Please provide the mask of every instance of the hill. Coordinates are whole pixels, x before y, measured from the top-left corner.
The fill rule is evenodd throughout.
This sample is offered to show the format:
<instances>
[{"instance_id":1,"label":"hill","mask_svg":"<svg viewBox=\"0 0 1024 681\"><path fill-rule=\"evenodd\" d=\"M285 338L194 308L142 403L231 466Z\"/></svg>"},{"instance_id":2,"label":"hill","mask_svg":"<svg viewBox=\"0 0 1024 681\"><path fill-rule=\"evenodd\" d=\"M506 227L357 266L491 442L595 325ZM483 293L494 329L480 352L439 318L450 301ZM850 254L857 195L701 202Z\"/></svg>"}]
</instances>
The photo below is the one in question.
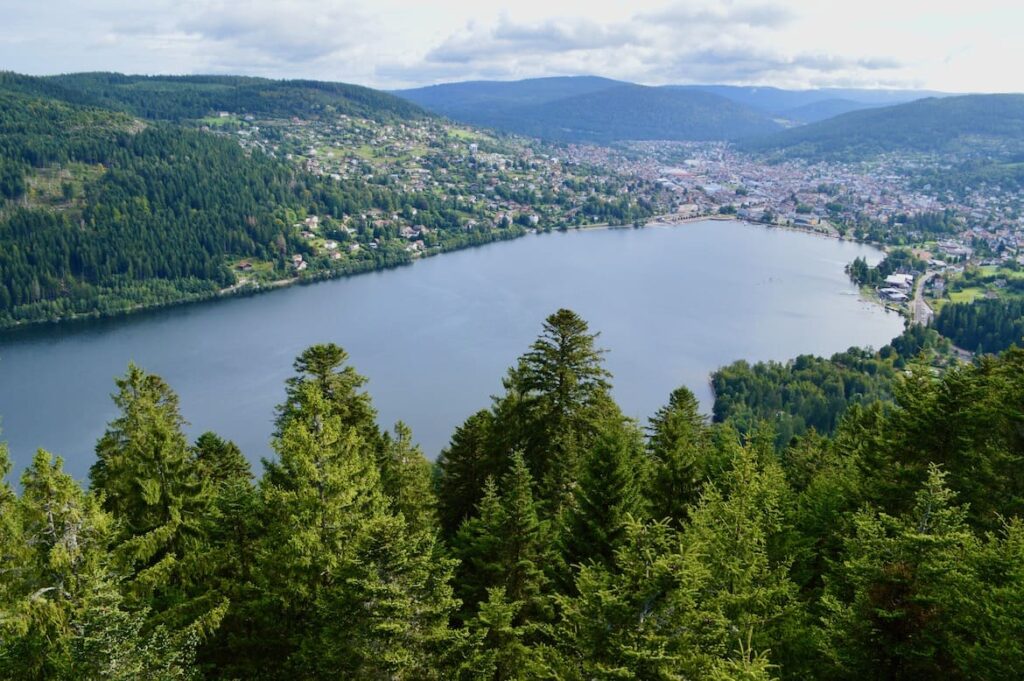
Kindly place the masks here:
<instances>
[{"instance_id":1,"label":"hill","mask_svg":"<svg viewBox=\"0 0 1024 681\"><path fill-rule=\"evenodd\" d=\"M573 77L558 77L527 79L518 81L471 81L443 84L397 91L393 93L435 113L454 118L465 116L487 116L491 107L503 112L516 107L538 105L564 98L606 90L626 83L604 78L588 76Z\"/></svg>"},{"instance_id":2,"label":"hill","mask_svg":"<svg viewBox=\"0 0 1024 681\"><path fill-rule=\"evenodd\" d=\"M893 106L852 112L748 142L743 145L747 149L781 157L840 160L858 160L894 152L912 152L962 155L966 157L1006 157L1024 152L1024 95L1003 94L999 95L971 95L941 98L930 98Z\"/></svg>"},{"instance_id":3,"label":"hill","mask_svg":"<svg viewBox=\"0 0 1024 681\"><path fill-rule=\"evenodd\" d=\"M655 88L597 78L586 77L524 80L506 83L496 82L457 83L403 91L396 93L433 111L464 122L557 141L602 143L631 139L705 140L739 138L778 130L781 126L765 115L716 94L672 88Z\"/></svg>"},{"instance_id":4,"label":"hill","mask_svg":"<svg viewBox=\"0 0 1024 681\"><path fill-rule=\"evenodd\" d=\"M780 112L781 116L788 120L803 124L816 122L854 111L875 107L876 105L845 99L837 98L812 102Z\"/></svg>"},{"instance_id":5,"label":"hill","mask_svg":"<svg viewBox=\"0 0 1024 681\"><path fill-rule=\"evenodd\" d=\"M942 97L944 93L932 91L846 88L828 88L797 90L789 90L772 87L719 85L695 85L667 86L676 89L709 92L761 111L775 115L784 115L796 109L835 100L845 100L859 104L862 108L894 105L928 97ZM803 121L802 117L792 120Z\"/></svg>"},{"instance_id":6,"label":"hill","mask_svg":"<svg viewBox=\"0 0 1024 681\"><path fill-rule=\"evenodd\" d=\"M270 116L308 116L329 113L359 116L376 120L392 118L418 118L428 115L422 109L405 100L386 93L350 84L303 80L278 80L233 76L142 76L113 73L83 73L44 77L35 77L0 72L0 88L29 95L53 98L67 103L120 110L145 119L176 121L204 118L212 113L224 111Z\"/></svg>"}]
</instances>

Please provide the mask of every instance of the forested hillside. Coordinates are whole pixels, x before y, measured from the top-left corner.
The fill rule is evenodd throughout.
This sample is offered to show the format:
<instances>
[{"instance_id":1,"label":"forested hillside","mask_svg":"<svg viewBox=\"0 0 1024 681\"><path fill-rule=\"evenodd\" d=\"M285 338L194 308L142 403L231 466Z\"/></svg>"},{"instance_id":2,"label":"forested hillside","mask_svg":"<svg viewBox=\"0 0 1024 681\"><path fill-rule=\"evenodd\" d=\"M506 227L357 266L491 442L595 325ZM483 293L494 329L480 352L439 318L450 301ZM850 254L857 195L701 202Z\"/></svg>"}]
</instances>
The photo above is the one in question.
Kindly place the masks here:
<instances>
[{"instance_id":1,"label":"forested hillside","mask_svg":"<svg viewBox=\"0 0 1024 681\"><path fill-rule=\"evenodd\" d=\"M504 393L464 422L433 471L404 426L382 432L362 380L337 345L317 345L300 354L276 418L275 456L255 478L239 448L210 433L186 442L175 393L160 378L132 365L117 383L116 416L99 442L87 488L69 477L50 453L40 451L16 488L5 482L0 492L0 677L23 679L141 678L382 679L850 679L1015 678L1024 666L1024 487L1018 466L1024 451L1024 349L936 375L918 368L892 383L893 403L853 407L830 437L809 434L777 452L770 423L759 424L742 437L730 423L705 423L692 393L680 387L644 427L624 417L615 402L596 336L576 314L560 309L504 379ZM0 450L0 472L10 471L6 453Z\"/></svg>"},{"instance_id":2,"label":"forested hillside","mask_svg":"<svg viewBox=\"0 0 1024 681\"><path fill-rule=\"evenodd\" d=\"M351 84L301 80L280 80L235 76L142 76L113 73L83 73L44 77L34 77L0 71L0 89L57 99L70 103L120 110L147 119L181 121L200 119L220 111L283 116L305 116L329 113L353 115L373 119L424 117L426 112L407 101L382 92Z\"/></svg>"},{"instance_id":3,"label":"forested hillside","mask_svg":"<svg viewBox=\"0 0 1024 681\"><path fill-rule=\"evenodd\" d=\"M968 303L945 303L934 321L934 327L941 333L949 338L957 345L963 348L984 353L999 353L1015 344L1020 345L1024 344L1024 298L1010 298L1006 299L983 299Z\"/></svg>"},{"instance_id":4,"label":"forested hillside","mask_svg":"<svg viewBox=\"0 0 1024 681\"><path fill-rule=\"evenodd\" d=\"M664 87L655 88L597 78L553 78L508 82L456 83L403 91L396 93L435 112L472 124L557 141L603 143L621 140L725 140L765 134L780 129L780 125L761 112L712 93L687 89Z\"/></svg>"},{"instance_id":5,"label":"forested hillside","mask_svg":"<svg viewBox=\"0 0 1024 681\"><path fill-rule=\"evenodd\" d=\"M1024 95L974 95L924 99L894 106L852 112L744 143L746 149L779 156L826 160L858 160L893 152L909 152L954 154L977 158L1014 156L1024 152Z\"/></svg>"},{"instance_id":6,"label":"forested hillside","mask_svg":"<svg viewBox=\"0 0 1024 681\"><path fill-rule=\"evenodd\" d=\"M810 355L802 355L788 362L759 362L752 365L742 360L716 370L710 378L714 397L713 417L716 422L729 422L742 433L753 432L762 421L772 423L778 447L784 447L796 436L801 436L811 429L823 434L834 434L850 407L891 400L896 379L912 364L922 357L926 366L931 362L942 362L950 343L932 330L915 324L880 350L853 348L827 359Z\"/></svg>"},{"instance_id":7,"label":"forested hillside","mask_svg":"<svg viewBox=\"0 0 1024 681\"><path fill-rule=\"evenodd\" d=\"M0 212L0 325L83 314L104 313L210 295L234 281L225 256L251 256L279 261L300 247L285 214L291 209L304 211L311 198L372 206L373 198L365 187L326 188L279 161L246 153L233 141L187 129L141 122L119 113L0 91L0 152L4 168Z\"/></svg>"}]
</instances>

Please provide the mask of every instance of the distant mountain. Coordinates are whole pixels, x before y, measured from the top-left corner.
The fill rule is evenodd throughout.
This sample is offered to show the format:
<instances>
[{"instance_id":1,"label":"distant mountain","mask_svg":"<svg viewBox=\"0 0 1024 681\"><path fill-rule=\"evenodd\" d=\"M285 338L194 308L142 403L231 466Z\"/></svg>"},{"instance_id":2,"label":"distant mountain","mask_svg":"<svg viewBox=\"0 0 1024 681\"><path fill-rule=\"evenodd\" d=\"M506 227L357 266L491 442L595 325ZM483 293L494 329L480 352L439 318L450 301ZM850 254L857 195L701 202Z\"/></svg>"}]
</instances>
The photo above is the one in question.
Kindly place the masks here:
<instances>
[{"instance_id":1,"label":"distant mountain","mask_svg":"<svg viewBox=\"0 0 1024 681\"><path fill-rule=\"evenodd\" d=\"M867 106L888 106L930 97L942 97L946 94L933 91L878 89L830 88L799 90L789 90L771 87L718 85L682 85L665 87L674 89L709 92L767 113L783 115L800 108L832 100L844 100Z\"/></svg>"},{"instance_id":2,"label":"distant mountain","mask_svg":"<svg viewBox=\"0 0 1024 681\"><path fill-rule=\"evenodd\" d=\"M391 118L419 118L428 114L408 101L384 92L350 84L301 80L277 80L232 76L139 76L114 73L83 73L46 77L36 77L0 72L0 87L8 91L60 100L72 104L120 110L145 119L176 121L202 118L216 111L242 112L268 116L314 115L327 112L348 114L377 120Z\"/></svg>"},{"instance_id":3,"label":"distant mountain","mask_svg":"<svg viewBox=\"0 0 1024 681\"><path fill-rule=\"evenodd\" d=\"M460 121L506 131L560 141L581 141L603 143L629 139L724 140L766 134L782 127L764 114L713 93L643 86L595 77L533 79L510 82L479 82L457 83L400 91L396 93L432 111Z\"/></svg>"},{"instance_id":4,"label":"distant mountain","mask_svg":"<svg viewBox=\"0 0 1024 681\"><path fill-rule=\"evenodd\" d=\"M806 124L823 120L854 111L870 108L874 108L879 105L866 103L845 99L827 99L802 105L780 112L781 117L790 121Z\"/></svg>"},{"instance_id":5,"label":"distant mountain","mask_svg":"<svg viewBox=\"0 0 1024 681\"><path fill-rule=\"evenodd\" d=\"M568 97L593 93L626 84L620 81L590 76L562 77L539 78L514 81L471 81L443 84L399 91L393 93L429 110L451 118L485 112L486 107L498 107L503 110L515 107L537 105Z\"/></svg>"},{"instance_id":6,"label":"distant mountain","mask_svg":"<svg viewBox=\"0 0 1024 681\"><path fill-rule=\"evenodd\" d=\"M818 158L844 160L865 159L882 153L907 151L935 153L956 153L971 157L1009 157L1024 152L1024 95L1002 94L998 95L971 95L941 98L930 98L894 106L856 111L744 143L747 149L788 157Z\"/></svg>"}]
</instances>

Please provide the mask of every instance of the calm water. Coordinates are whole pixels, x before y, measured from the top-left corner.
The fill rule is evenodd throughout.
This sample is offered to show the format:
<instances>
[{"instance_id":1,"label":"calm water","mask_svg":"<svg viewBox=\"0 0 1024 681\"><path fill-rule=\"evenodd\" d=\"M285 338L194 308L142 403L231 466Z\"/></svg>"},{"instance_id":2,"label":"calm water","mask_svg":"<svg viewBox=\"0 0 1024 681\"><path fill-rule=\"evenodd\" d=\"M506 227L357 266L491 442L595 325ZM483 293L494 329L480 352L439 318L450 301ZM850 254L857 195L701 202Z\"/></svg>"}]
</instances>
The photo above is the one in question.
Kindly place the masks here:
<instances>
[{"instance_id":1,"label":"calm water","mask_svg":"<svg viewBox=\"0 0 1024 681\"><path fill-rule=\"evenodd\" d=\"M646 418L682 383L693 389L710 410L709 372L734 360L787 359L801 353L831 354L855 345L880 347L902 330L901 318L859 299L842 268L859 255L877 262L880 252L860 245L731 222L701 222L681 226L541 235L432 258L406 268L278 291L270 294L170 309L121 319L19 332L0 338L0 418L18 471L39 446L63 456L71 473L84 478L93 459L93 445L115 413L110 397L114 376L124 372L130 359L167 379L177 392L192 435L209 429L236 441L253 461L270 454L269 439L274 405L281 400L293 358L309 344L332 341L346 348L356 369L366 376L383 425L404 419L429 456L436 456L456 426L500 391L503 373L538 335L543 318L561 306L575 309L600 333L615 380L615 396L629 415Z\"/></svg>"}]
</instances>

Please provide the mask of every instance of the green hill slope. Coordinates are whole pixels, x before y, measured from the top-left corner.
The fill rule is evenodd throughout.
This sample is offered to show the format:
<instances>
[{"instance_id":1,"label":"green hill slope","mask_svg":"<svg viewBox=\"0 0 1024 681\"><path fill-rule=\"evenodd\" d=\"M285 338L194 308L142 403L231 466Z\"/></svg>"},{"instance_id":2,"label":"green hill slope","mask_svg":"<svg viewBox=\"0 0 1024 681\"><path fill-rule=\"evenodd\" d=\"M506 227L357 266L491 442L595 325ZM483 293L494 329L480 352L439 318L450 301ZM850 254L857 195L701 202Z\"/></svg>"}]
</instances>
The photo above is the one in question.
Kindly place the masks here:
<instances>
[{"instance_id":1,"label":"green hill slope","mask_svg":"<svg viewBox=\"0 0 1024 681\"><path fill-rule=\"evenodd\" d=\"M385 118L419 118L427 114L419 107L405 100L383 92L349 84L302 80L279 80L233 76L140 76L111 73L83 73L40 78L0 72L0 87L28 94L59 99L66 102L122 110L147 119L177 121L202 118L213 112L224 111L262 115L306 116L324 113L346 114L379 120Z\"/></svg>"},{"instance_id":2,"label":"green hill slope","mask_svg":"<svg viewBox=\"0 0 1024 681\"><path fill-rule=\"evenodd\" d=\"M997 95L972 95L942 98L930 98L890 107L857 111L801 127L791 129L747 143L745 148L785 157L819 158L845 160L857 160L891 152L913 152L977 156L1008 156L1024 152L1024 95L1001 94Z\"/></svg>"}]
</instances>

